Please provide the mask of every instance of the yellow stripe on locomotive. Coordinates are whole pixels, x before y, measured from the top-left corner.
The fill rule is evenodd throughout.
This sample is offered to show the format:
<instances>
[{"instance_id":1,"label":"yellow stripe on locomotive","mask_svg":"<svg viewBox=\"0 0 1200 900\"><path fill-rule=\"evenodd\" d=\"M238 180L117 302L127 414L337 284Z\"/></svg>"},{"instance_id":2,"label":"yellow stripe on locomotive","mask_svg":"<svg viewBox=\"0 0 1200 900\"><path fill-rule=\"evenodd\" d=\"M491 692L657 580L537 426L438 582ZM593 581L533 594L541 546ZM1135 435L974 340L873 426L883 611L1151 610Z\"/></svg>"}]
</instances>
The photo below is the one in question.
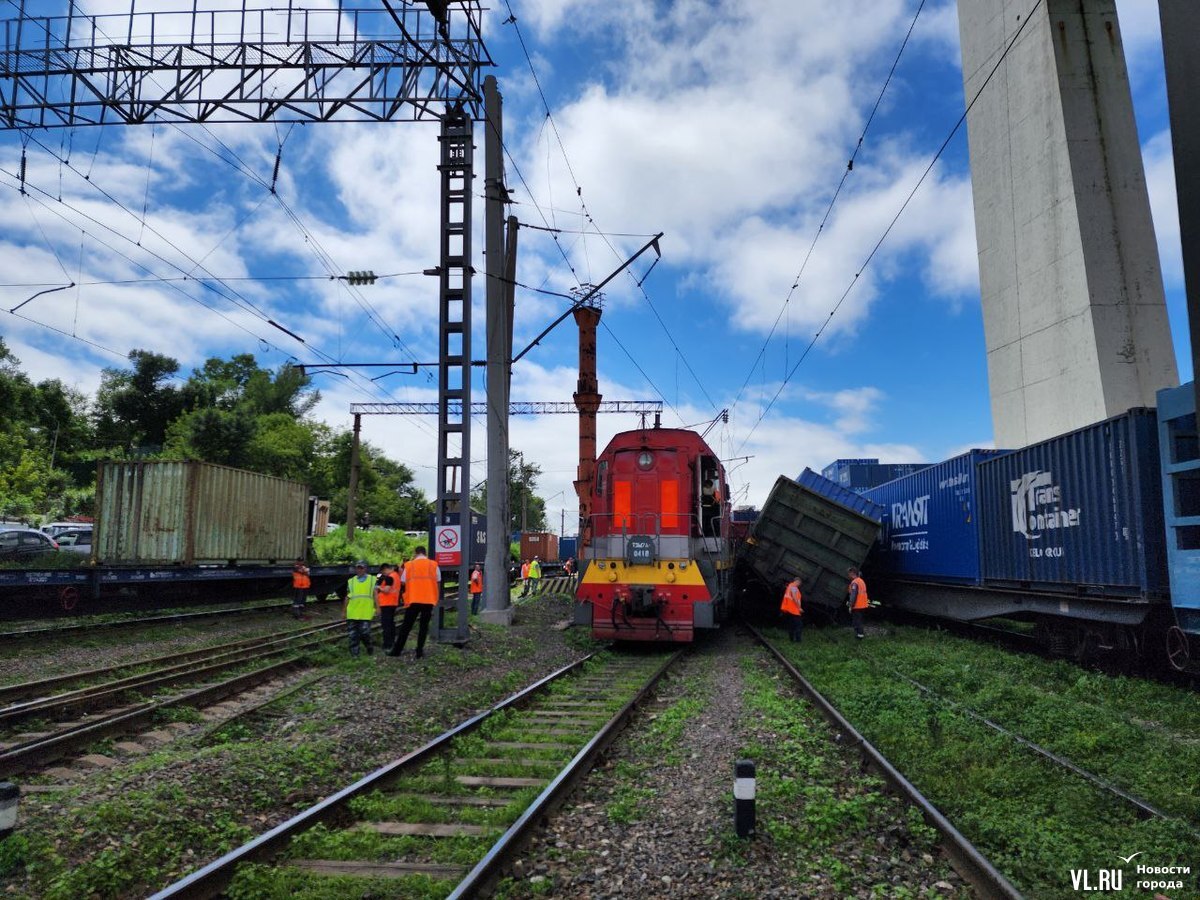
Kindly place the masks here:
<instances>
[{"instance_id":1,"label":"yellow stripe on locomotive","mask_svg":"<svg viewBox=\"0 0 1200 900\"><path fill-rule=\"evenodd\" d=\"M602 639L692 641L696 628L712 627L712 594L700 566L688 559L663 559L651 564L631 564L619 559L600 559L591 561L582 575L576 593L580 623L591 625L593 636Z\"/></svg>"}]
</instances>

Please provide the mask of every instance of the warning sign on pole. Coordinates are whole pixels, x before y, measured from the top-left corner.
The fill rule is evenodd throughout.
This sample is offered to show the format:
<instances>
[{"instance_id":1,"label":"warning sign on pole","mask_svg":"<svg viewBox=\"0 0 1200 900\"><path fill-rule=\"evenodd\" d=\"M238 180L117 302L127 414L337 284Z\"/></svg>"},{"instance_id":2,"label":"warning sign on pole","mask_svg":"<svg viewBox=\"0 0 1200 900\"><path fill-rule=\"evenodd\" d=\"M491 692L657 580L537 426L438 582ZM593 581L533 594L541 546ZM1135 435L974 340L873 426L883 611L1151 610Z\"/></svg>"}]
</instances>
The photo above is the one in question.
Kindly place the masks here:
<instances>
[{"instance_id":1,"label":"warning sign on pole","mask_svg":"<svg viewBox=\"0 0 1200 900\"><path fill-rule=\"evenodd\" d=\"M461 533L459 525L436 525L435 530L435 560L439 566L459 566L462 560L461 547Z\"/></svg>"}]
</instances>

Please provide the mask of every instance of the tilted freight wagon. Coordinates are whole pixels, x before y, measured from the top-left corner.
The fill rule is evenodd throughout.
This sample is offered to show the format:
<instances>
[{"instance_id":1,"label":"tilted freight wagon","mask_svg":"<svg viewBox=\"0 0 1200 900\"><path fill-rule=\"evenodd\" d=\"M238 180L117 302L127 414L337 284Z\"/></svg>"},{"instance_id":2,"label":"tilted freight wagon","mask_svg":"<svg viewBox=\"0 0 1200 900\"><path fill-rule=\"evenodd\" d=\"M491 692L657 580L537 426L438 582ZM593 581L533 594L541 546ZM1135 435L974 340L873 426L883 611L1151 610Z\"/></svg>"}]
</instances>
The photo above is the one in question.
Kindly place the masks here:
<instances>
[{"instance_id":1,"label":"tilted freight wagon","mask_svg":"<svg viewBox=\"0 0 1200 900\"><path fill-rule=\"evenodd\" d=\"M781 476L774 485L742 549L739 561L767 588L767 603L777 603L788 578L797 573L803 578L804 607L816 606L835 611L845 603L848 567L861 567L879 532L882 510L877 504L805 468L798 481Z\"/></svg>"}]
</instances>

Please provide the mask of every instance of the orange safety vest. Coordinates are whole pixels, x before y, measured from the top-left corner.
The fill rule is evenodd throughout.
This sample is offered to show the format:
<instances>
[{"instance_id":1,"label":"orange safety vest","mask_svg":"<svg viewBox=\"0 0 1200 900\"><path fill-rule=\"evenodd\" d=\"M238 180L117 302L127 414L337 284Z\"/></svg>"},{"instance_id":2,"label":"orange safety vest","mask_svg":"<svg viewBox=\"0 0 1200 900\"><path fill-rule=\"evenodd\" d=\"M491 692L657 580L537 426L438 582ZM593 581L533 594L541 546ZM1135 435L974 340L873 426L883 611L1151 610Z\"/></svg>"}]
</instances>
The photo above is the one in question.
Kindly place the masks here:
<instances>
[{"instance_id":1,"label":"orange safety vest","mask_svg":"<svg viewBox=\"0 0 1200 900\"><path fill-rule=\"evenodd\" d=\"M469 589L469 594L477 594L482 593L483 585L482 572L472 571L470 576Z\"/></svg>"},{"instance_id":2,"label":"orange safety vest","mask_svg":"<svg viewBox=\"0 0 1200 900\"><path fill-rule=\"evenodd\" d=\"M311 580L306 569L302 568L293 568L292 580L294 589L307 589L311 587Z\"/></svg>"},{"instance_id":3,"label":"orange safety vest","mask_svg":"<svg viewBox=\"0 0 1200 900\"><path fill-rule=\"evenodd\" d=\"M394 571L391 575L392 582L390 586L383 583L382 576L378 582L378 595L377 599L379 607L399 607L400 593L399 574Z\"/></svg>"},{"instance_id":4,"label":"orange safety vest","mask_svg":"<svg viewBox=\"0 0 1200 900\"><path fill-rule=\"evenodd\" d=\"M439 597L439 569L437 563L427 557L417 557L404 564L405 604L437 605Z\"/></svg>"},{"instance_id":5,"label":"orange safety vest","mask_svg":"<svg viewBox=\"0 0 1200 900\"><path fill-rule=\"evenodd\" d=\"M786 586L781 605L781 611L788 614L795 615L802 615L801 598L801 592L798 583L793 581Z\"/></svg>"},{"instance_id":6,"label":"orange safety vest","mask_svg":"<svg viewBox=\"0 0 1200 900\"><path fill-rule=\"evenodd\" d=\"M851 581L851 585L857 585L857 591L853 608L856 610L868 608L869 604L866 586L864 580L860 577L856 577Z\"/></svg>"},{"instance_id":7,"label":"orange safety vest","mask_svg":"<svg viewBox=\"0 0 1200 900\"><path fill-rule=\"evenodd\" d=\"M530 562L523 562L521 569L521 578L526 580L529 576L530 566Z\"/></svg>"}]
</instances>

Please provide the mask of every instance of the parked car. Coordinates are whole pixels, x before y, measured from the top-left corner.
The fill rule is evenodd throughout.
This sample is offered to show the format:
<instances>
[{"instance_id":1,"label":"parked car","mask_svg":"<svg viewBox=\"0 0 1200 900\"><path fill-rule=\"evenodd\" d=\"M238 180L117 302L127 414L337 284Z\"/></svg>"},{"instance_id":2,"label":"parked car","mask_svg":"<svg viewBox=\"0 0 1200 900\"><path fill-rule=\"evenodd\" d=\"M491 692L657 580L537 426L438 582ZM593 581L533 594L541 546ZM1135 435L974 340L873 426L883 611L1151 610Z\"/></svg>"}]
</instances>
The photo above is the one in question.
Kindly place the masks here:
<instances>
[{"instance_id":1,"label":"parked car","mask_svg":"<svg viewBox=\"0 0 1200 900\"><path fill-rule=\"evenodd\" d=\"M59 533L54 539L61 550L84 555L91 555L93 528L80 528Z\"/></svg>"},{"instance_id":2,"label":"parked car","mask_svg":"<svg viewBox=\"0 0 1200 900\"><path fill-rule=\"evenodd\" d=\"M53 522L42 526L40 530L53 538L57 538L58 534L66 531L89 527L87 523L79 522Z\"/></svg>"},{"instance_id":3,"label":"parked car","mask_svg":"<svg viewBox=\"0 0 1200 900\"><path fill-rule=\"evenodd\" d=\"M18 560L54 552L58 550L58 543L46 534L33 529L16 529L0 531L0 560Z\"/></svg>"}]
</instances>

